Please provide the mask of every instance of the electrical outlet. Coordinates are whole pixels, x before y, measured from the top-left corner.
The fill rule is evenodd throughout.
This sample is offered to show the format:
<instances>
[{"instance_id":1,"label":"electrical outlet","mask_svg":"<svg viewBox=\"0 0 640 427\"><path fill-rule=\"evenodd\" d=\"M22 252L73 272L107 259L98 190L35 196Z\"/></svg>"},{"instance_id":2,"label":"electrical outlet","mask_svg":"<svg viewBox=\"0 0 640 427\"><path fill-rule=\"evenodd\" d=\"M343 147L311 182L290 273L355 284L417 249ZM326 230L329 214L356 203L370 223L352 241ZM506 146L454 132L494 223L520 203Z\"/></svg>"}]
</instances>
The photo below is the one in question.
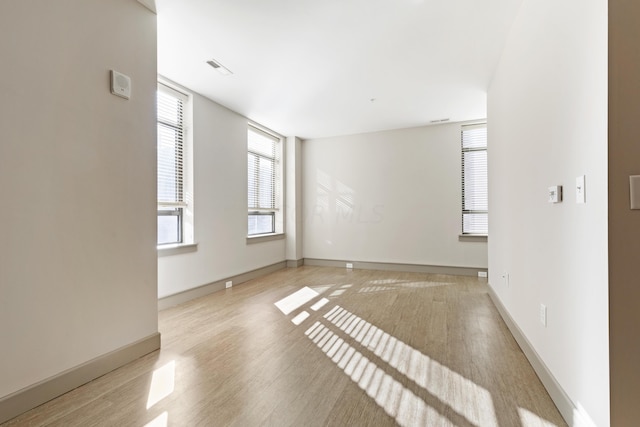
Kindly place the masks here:
<instances>
[{"instance_id":1,"label":"electrical outlet","mask_svg":"<svg viewBox=\"0 0 640 427\"><path fill-rule=\"evenodd\" d=\"M488 273L485 271L478 271L478 278L486 278L488 277Z\"/></svg>"},{"instance_id":2,"label":"electrical outlet","mask_svg":"<svg viewBox=\"0 0 640 427\"><path fill-rule=\"evenodd\" d=\"M547 327L547 308L544 304L540 304L539 311L540 323L545 327Z\"/></svg>"},{"instance_id":3,"label":"electrical outlet","mask_svg":"<svg viewBox=\"0 0 640 427\"><path fill-rule=\"evenodd\" d=\"M233 286L233 282L231 281L226 281L225 287L227 288L231 288Z\"/></svg>"},{"instance_id":4,"label":"electrical outlet","mask_svg":"<svg viewBox=\"0 0 640 427\"><path fill-rule=\"evenodd\" d=\"M507 287L508 288L510 284L509 279L509 274L508 272L504 272L502 275L503 283L504 281L505 287Z\"/></svg>"},{"instance_id":5,"label":"electrical outlet","mask_svg":"<svg viewBox=\"0 0 640 427\"><path fill-rule=\"evenodd\" d=\"M353 263L346 263L346 268L349 269L353 269Z\"/></svg>"}]
</instances>

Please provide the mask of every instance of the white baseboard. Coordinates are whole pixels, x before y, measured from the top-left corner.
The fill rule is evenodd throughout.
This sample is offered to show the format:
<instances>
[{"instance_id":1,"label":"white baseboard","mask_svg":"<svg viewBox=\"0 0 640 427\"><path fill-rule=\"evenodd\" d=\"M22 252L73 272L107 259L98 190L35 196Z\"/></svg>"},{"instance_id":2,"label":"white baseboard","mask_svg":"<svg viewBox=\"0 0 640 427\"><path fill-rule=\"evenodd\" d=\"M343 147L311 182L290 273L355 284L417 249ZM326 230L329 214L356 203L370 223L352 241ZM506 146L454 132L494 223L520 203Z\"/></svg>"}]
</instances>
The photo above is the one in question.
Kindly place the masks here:
<instances>
[{"instance_id":1,"label":"white baseboard","mask_svg":"<svg viewBox=\"0 0 640 427\"><path fill-rule=\"evenodd\" d=\"M296 268L304 265L334 267L344 267L346 262L353 262L353 268L363 269L395 271L473 276L477 277L478 271L487 271L487 268L435 266L370 262L329 260L306 258L295 260L287 260L238 275L229 277L191 289L158 299L158 309L161 310L225 289L227 281L233 281L234 286L253 279L261 277L284 268Z\"/></svg>"},{"instance_id":2,"label":"white baseboard","mask_svg":"<svg viewBox=\"0 0 640 427\"><path fill-rule=\"evenodd\" d=\"M158 310L162 310L215 292L225 289L227 281L232 281L234 286L250 280L258 278L287 267L287 261L284 261L260 268L244 273L226 278L188 290L164 297L158 300Z\"/></svg>"},{"instance_id":3,"label":"white baseboard","mask_svg":"<svg viewBox=\"0 0 640 427\"><path fill-rule=\"evenodd\" d=\"M574 427L597 427L583 408L576 406L561 386L518 326L508 312L493 289L489 285L489 295L501 316L520 347L527 358L561 414L569 426Z\"/></svg>"},{"instance_id":4,"label":"white baseboard","mask_svg":"<svg viewBox=\"0 0 640 427\"><path fill-rule=\"evenodd\" d=\"M470 276L477 276L479 271L487 272L487 268L475 267L464 267L442 266L411 264L390 263L378 262L370 262L343 260L332 260L322 259L304 258L304 265L334 267L344 267L347 262L352 264L354 269L362 269L407 272L424 273Z\"/></svg>"},{"instance_id":5,"label":"white baseboard","mask_svg":"<svg viewBox=\"0 0 640 427\"><path fill-rule=\"evenodd\" d=\"M0 399L0 424L82 385L160 348L161 338L158 332L147 337L103 355L11 394Z\"/></svg>"}]
</instances>

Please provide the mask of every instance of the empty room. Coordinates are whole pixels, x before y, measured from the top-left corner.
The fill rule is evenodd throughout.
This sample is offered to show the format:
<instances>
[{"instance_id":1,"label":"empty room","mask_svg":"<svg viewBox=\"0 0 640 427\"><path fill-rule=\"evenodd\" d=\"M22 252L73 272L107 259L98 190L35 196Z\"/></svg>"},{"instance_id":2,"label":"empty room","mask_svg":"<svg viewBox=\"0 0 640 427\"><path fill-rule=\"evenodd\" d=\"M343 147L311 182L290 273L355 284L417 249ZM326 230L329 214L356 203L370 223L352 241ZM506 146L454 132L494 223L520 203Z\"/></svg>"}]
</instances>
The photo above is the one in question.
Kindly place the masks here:
<instances>
[{"instance_id":1,"label":"empty room","mask_svg":"<svg viewBox=\"0 0 640 427\"><path fill-rule=\"evenodd\" d=\"M537 426L624 427L638 425L640 294L640 147L634 129L640 110L640 5L628 0L357 0L313 2L306 0L59 0L7 0L0 3L0 92L0 195L3 244L0 250L0 425L5 426L393 426L530 427Z\"/></svg>"}]
</instances>

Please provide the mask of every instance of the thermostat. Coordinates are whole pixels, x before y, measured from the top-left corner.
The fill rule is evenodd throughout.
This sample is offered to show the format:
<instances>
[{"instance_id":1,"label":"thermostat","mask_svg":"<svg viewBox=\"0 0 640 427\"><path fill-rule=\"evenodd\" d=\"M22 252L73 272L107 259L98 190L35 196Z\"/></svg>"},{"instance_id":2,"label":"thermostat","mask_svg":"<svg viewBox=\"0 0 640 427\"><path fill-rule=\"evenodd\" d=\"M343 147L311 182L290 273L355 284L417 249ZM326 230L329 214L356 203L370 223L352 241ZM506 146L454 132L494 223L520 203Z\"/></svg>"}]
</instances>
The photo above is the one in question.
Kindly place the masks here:
<instances>
[{"instance_id":1,"label":"thermostat","mask_svg":"<svg viewBox=\"0 0 640 427\"><path fill-rule=\"evenodd\" d=\"M111 70L111 93L126 99L129 99L131 95L131 79L127 76L114 70Z\"/></svg>"},{"instance_id":2,"label":"thermostat","mask_svg":"<svg viewBox=\"0 0 640 427\"><path fill-rule=\"evenodd\" d=\"M551 203L558 203L562 201L562 186L550 186L552 187L548 187L548 202Z\"/></svg>"}]
</instances>

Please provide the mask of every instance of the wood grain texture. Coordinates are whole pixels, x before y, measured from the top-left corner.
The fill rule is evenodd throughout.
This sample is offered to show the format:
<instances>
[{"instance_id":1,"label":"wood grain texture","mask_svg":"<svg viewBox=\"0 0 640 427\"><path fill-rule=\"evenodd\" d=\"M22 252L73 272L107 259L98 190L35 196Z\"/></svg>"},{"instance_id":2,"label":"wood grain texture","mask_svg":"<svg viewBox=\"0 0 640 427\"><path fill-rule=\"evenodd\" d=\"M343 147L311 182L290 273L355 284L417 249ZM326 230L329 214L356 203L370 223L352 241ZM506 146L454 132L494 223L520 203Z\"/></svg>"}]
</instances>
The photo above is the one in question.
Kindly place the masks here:
<instances>
[{"instance_id":1,"label":"wood grain texture","mask_svg":"<svg viewBox=\"0 0 640 427\"><path fill-rule=\"evenodd\" d=\"M372 271L308 266L280 271L160 312L161 349L7 422L4 426L149 426L385 426L389 425L422 426L500 427L561 426L566 425L487 295L486 282L477 278L416 273ZM318 293L285 315L275 304L307 286ZM296 325L293 321L304 311L309 316ZM160 380L164 376L165 394Z\"/></svg>"}]
</instances>

